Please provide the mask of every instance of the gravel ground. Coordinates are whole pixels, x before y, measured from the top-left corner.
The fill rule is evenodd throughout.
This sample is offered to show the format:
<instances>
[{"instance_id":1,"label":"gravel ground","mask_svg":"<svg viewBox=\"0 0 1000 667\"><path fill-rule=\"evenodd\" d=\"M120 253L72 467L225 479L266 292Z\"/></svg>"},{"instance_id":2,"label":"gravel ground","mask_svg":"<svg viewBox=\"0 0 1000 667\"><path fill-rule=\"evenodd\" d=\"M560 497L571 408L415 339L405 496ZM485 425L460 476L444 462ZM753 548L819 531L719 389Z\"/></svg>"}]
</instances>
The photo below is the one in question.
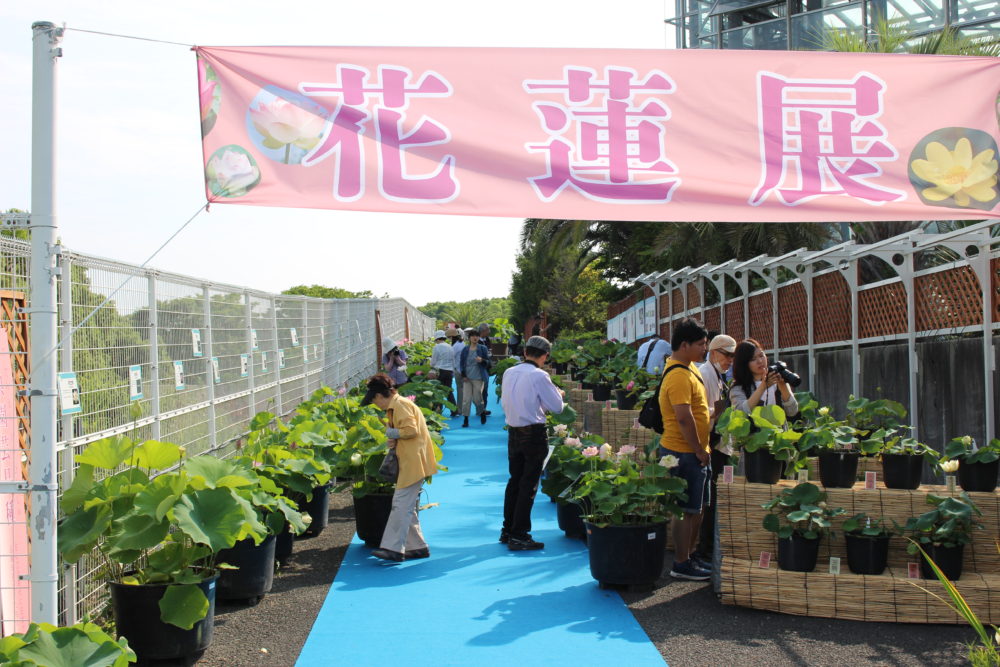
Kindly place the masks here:
<instances>
[{"instance_id":1,"label":"gravel ground","mask_svg":"<svg viewBox=\"0 0 1000 667\"><path fill-rule=\"evenodd\" d=\"M965 645L975 638L970 628L947 625L912 625L856 622L794 616L721 605L708 585L665 578L650 593L619 593L671 667L734 665L795 665L853 667L872 665L965 665ZM277 573L272 591L256 606L220 604L217 608L213 642L198 664L207 667L228 667L260 665L293 666L354 533L353 508L349 494L331 494L330 525L317 537L297 541L291 561Z\"/></svg>"}]
</instances>

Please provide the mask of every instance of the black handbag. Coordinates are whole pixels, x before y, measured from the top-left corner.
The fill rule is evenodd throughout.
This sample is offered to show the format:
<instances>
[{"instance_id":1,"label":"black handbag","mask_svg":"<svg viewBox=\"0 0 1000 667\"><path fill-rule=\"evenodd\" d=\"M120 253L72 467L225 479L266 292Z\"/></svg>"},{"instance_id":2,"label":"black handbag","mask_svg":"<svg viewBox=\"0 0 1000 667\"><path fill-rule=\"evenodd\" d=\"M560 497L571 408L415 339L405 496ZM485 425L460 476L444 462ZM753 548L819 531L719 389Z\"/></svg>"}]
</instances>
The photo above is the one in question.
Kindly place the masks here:
<instances>
[{"instance_id":1,"label":"black handbag","mask_svg":"<svg viewBox=\"0 0 1000 667\"><path fill-rule=\"evenodd\" d=\"M399 474L399 461L395 449L393 448L388 450L382 463L378 471L378 476L387 482L396 482Z\"/></svg>"}]
</instances>

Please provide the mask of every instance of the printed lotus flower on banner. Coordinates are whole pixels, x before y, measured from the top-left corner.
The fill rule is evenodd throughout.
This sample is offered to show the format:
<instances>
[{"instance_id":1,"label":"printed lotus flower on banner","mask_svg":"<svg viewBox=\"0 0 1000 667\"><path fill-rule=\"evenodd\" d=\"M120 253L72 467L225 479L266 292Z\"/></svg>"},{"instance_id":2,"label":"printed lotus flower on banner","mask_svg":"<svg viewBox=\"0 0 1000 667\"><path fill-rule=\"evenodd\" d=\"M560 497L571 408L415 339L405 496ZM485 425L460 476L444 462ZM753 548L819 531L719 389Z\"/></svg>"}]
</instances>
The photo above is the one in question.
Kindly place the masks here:
<instances>
[{"instance_id":1,"label":"printed lotus flower on banner","mask_svg":"<svg viewBox=\"0 0 1000 667\"><path fill-rule=\"evenodd\" d=\"M206 166L206 183L212 195L226 197L239 197L244 195L259 183L261 177L260 170L251 154L245 149L236 145L228 145L217 150L210 158Z\"/></svg>"},{"instance_id":2,"label":"printed lotus flower on banner","mask_svg":"<svg viewBox=\"0 0 1000 667\"><path fill-rule=\"evenodd\" d=\"M217 75L213 68L203 58L198 58L199 98L200 102L202 137L206 136L214 127L221 104L221 87L218 82Z\"/></svg>"},{"instance_id":3,"label":"printed lotus flower on banner","mask_svg":"<svg viewBox=\"0 0 1000 667\"><path fill-rule=\"evenodd\" d=\"M929 134L915 147L909 162L911 182L923 202L930 205L991 210L1000 200L1000 193L997 189L998 176L997 146L993 138L983 132L968 128L945 128Z\"/></svg>"},{"instance_id":4,"label":"printed lotus flower on banner","mask_svg":"<svg viewBox=\"0 0 1000 667\"><path fill-rule=\"evenodd\" d=\"M269 87L261 91L251 103L247 113L248 134L268 158L286 164L299 164L308 153L320 143L326 121L326 110L307 98L285 90Z\"/></svg>"}]
</instances>

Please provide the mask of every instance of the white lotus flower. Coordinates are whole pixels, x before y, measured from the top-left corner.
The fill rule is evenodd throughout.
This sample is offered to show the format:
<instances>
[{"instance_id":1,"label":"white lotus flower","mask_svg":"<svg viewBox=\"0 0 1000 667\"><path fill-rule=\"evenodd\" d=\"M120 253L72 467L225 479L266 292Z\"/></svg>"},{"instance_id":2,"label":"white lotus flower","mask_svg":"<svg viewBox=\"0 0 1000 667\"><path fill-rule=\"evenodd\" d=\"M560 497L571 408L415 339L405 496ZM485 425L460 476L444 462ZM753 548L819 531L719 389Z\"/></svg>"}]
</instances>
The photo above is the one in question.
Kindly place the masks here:
<instances>
[{"instance_id":1,"label":"white lotus flower","mask_svg":"<svg viewBox=\"0 0 1000 667\"><path fill-rule=\"evenodd\" d=\"M350 458L351 464L356 466L362 464L363 458L361 454L355 451Z\"/></svg>"},{"instance_id":2,"label":"white lotus flower","mask_svg":"<svg viewBox=\"0 0 1000 667\"><path fill-rule=\"evenodd\" d=\"M553 427L553 431L555 435L562 437L567 433L568 429L567 425L563 424L558 424Z\"/></svg>"},{"instance_id":3,"label":"white lotus flower","mask_svg":"<svg viewBox=\"0 0 1000 667\"><path fill-rule=\"evenodd\" d=\"M830 411L829 407L824 406L824 407L819 408L818 412L820 416L828 416Z\"/></svg>"},{"instance_id":4,"label":"white lotus flower","mask_svg":"<svg viewBox=\"0 0 1000 667\"><path fill-rule=\"evenodd\" d=\"M662 467L669 469L676 467L679 463L679 459L675 456L671 455L661 457L658 464Z\"/></svg>"},{"instance_id":5,"label":"white lotus flower","mask_svg":"<svg viewBox=\"0 0 1000 667\"><path fill-rule=\"evenodd\" d=\"M957 471L959 467L959 461L954 459L945 461L940 464L941 470L947 473L953 473Z\"/></svg>"}]
</instances>

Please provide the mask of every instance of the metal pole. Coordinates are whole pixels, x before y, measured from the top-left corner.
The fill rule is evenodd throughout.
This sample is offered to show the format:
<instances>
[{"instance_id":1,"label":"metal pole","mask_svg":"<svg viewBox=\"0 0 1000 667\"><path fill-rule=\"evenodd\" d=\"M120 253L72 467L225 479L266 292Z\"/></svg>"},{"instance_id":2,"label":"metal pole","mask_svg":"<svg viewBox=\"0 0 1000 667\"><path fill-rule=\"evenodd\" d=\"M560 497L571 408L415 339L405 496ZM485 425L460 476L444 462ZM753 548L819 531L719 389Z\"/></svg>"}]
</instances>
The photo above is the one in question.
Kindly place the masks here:
<instances>
[{"instance_id":1,"label":"metal pole","mask_svg":"<svg viewBox=\"0 0 1000 667\"><path fill-rule=\"evenodd\" d=\"M56 532L58 490L56 444L56 355L48 353L57 346L58 320L56 286L57 220L55 208L55 135L56 59L62 55L59 45L63 31L49 22L33 23L31 211L31 250L29 319L32 360L30 388L31 430L29 480L30 488L30 529L32 544L31 569L32 621L58 624L58 560Z\"/></svg>"},{"instance_id":2,"label":"metal pole","mask_svg":"<svg viewBox=\"0 0 1000 667\"><path fill-rule=\"evenodd\" d=\"M993 344L992 335L991 262L990 250L991 240L990 232L988 228L978 233L982 240L977 244L979 253L972 263L981 288L982 299L984 383L985 415L985 439L984 444L997 437L996 418L994 373L997 367L995 350Z\"/></svg>"},{"instance_id":3,"label":"metal pole","mask_svg":"<svg viewBox=\"0 0 1000 667\"><path fill-rule=\"evenodd\" d=\"M817 390L816 383L817 370L816 365L815 340L815 303L813 291L813 282L814 266L809 263L801 277L802 283L805 289L807 301L807 329L808 381L809 391L815 395Z\"/></svg>"},{"instance_id":4,"label":"metal pole","mask_svg":"<svg viewBox=\"0 0 1000 667\"><path fill-rule=\"evenodd\" d=\"M61 372L73 372L73 343L71 333L73 324L72 281L72 262L63 254L60 261L61 274L61 323L61 334L63 342L60 361ZM62 483L65 488L69 488L75 476L73 438L75 437L73 415L63 415L62 420L62 438L66 445L62 452ZM63 599L65 624L70 625L77 623L77 585L78 569L76 563L66 565L64 572L65 590Z\"/></svg>"},{"instance_id":5,"label":"metal pole","mask_svg":"<svg viewBox=\"0 0 1000 667\"><path fill-rule=\"evenodd\" d=\"M912 426L912 434L913 438L919 438L920 428L920 421L918 395L918 384L919 362L916 345L917 340L916 317L917 297L915 287L916 251L906 254L905 263L898 271L905 287L907 294L907 354L908 376L909 422Z\"/></svg>"},{"instance_id":6,"label":"metal pole","mask_svg":"<svg viewBox=\"0 0 1000 667\"><path fill-rule=\"evenodd\" d=\"M859 340L860 332L859 309L859 263L857 259L851 259L847 266L847 281L850 289L851 299L852 336L851 345L851 364L852 394L856 397L860 397L860 377Z\"/></svg>"},{"instance_id":7,"label":"metal pole","mask_svg":"<svg viewBox=\"0 0 1000 667\"><path fill-rule=\"evenodd\" d=\"M275 393L276 409L274 414L280 416L283 414L281 358L280 344L277 321L277 300L273 295L270 299L271 309L271 320L274 343L274 359L273 364L276 382Z\"/></svg>"},{"instance_id":8,"label":"metal pole","mask_svg":"<svg viewBox=\"0 0 1000 667\"><path fill-rule=\"evenodd\" d=\"M206 370L205 374L208 400L208 430L210 451L217 447L216 417L215 377L213 360L213 344L210 290L206 284L203 288L204 335L202 339L203 354L202 359Z\"/></svg>"},{"instance_id":9,"label":"metal pole","mask_svg":"<svg viewBox=\"0 0 1000 667\"><path fill-rule=\"evenodd\" d=\"M246 347L248 355L248 382L249 396L248 400L249 414L254 416L257 412L256 405L254 363L253 336L252 301L248 291L244 291L246 335Z\"/></svg>"},{"instance_id":10,"label":"metal pole","mask_svg":"<svg viewBox=\"0 0 1000 667\"><path fill-rule=\"evenodd\" d=\"M149 329L149 341L150 389L150 401L151 415L153 419L151 426L151 438L158 441L161 436L161 430L160 415L161 411L160 400L160 373L158 347L158 317L156 279L155 272L151 271L148 274Z\"/></svg>"}]
</instances>

